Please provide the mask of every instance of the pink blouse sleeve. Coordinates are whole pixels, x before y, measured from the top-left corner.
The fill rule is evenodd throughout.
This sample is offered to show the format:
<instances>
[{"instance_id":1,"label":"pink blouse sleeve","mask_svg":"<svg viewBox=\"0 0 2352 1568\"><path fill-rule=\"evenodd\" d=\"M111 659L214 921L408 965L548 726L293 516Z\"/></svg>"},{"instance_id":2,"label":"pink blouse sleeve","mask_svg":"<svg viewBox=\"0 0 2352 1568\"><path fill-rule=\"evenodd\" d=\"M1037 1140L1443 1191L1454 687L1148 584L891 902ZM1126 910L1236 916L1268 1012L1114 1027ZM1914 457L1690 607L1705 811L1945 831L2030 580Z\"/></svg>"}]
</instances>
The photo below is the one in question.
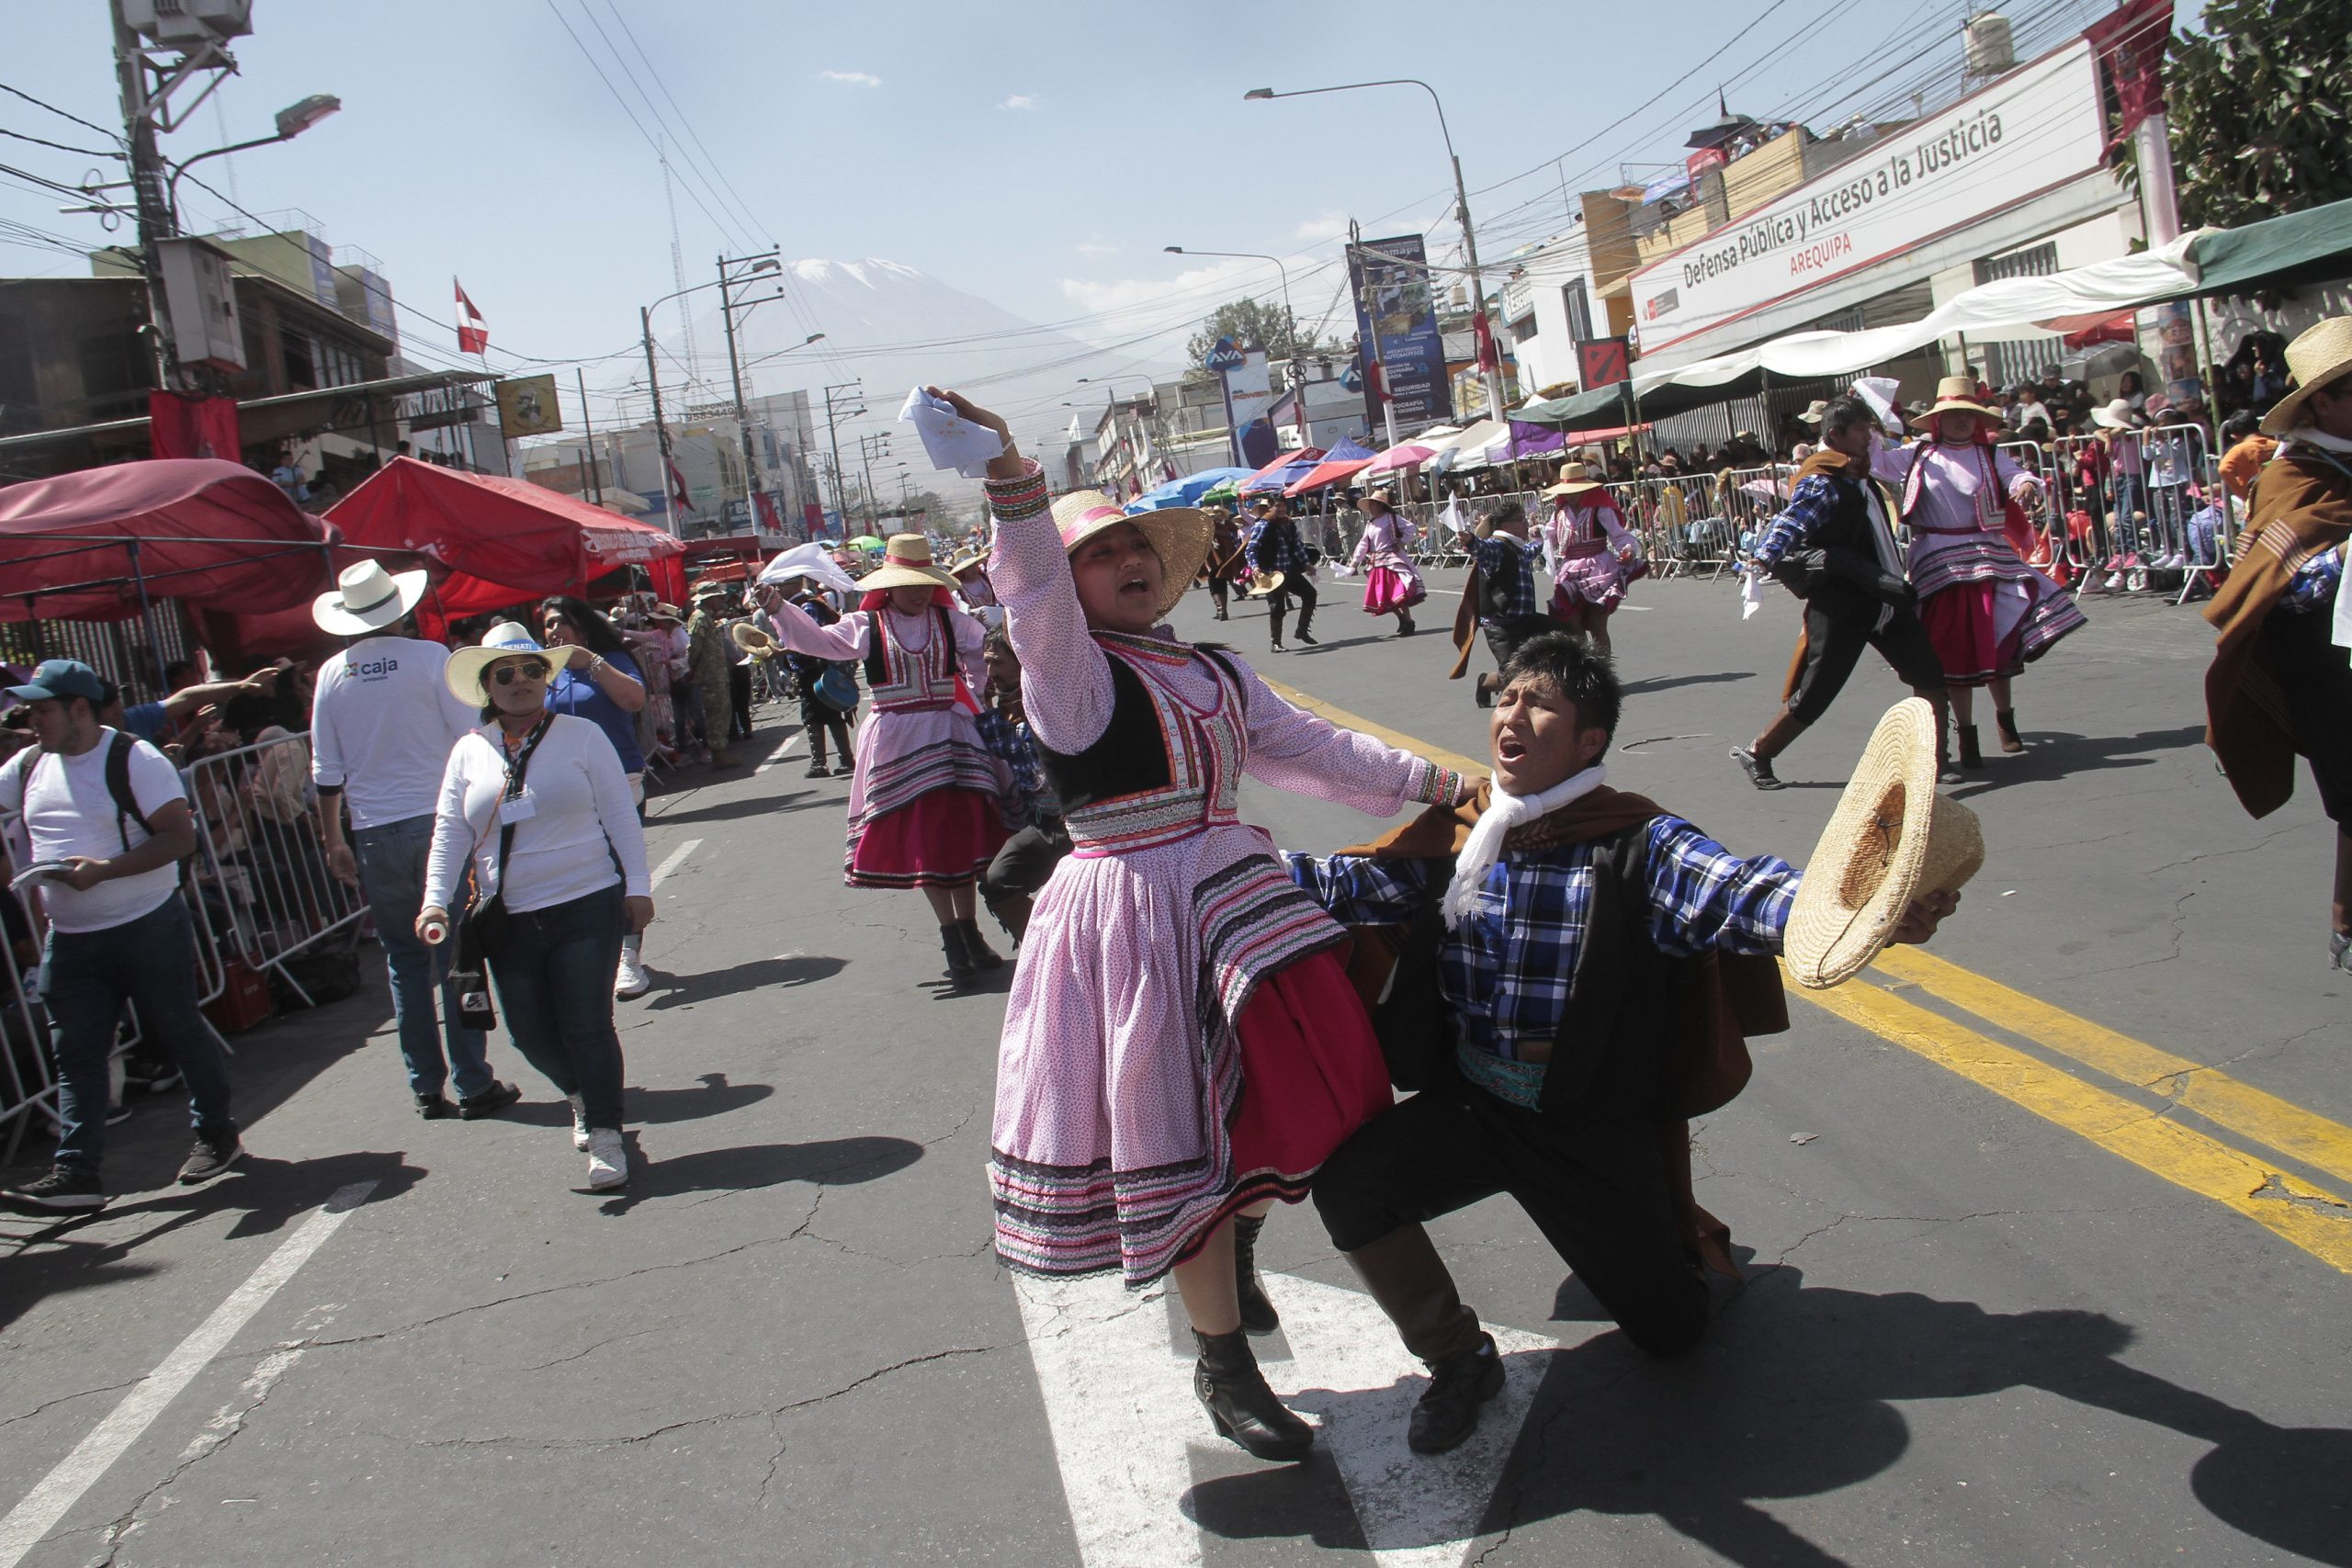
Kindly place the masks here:
<instances>
[{"instance_id":1,"label":"pink blouse sleeve","mask_svg":"<svg viewBox=\"0 0 2352 1568\"><path fill-rule=\"evenodd\" d=\"M1249 748L1244 771L1265 783L1307 797L1340 803L1376 817L1395 816L1406 802L1457 804L1475 794L1476 782L1458 773L1301 709L1277 695L1245 661L1227 654L1243 685Z\"/></svg>"},{"instance_id":2,"label":"pink blouse sleeve","mask_svg":"<svg viewBox=\"0 0 2352 1568\"><path fill-rule=\"evenodd\" d=\"M950 622L955 633L958 667L975 694L986 686L986 672L982 651L987 637L987 626L975 615L959 608L951 611Z\"/></svg>"},{"instance_id":3,"label":"pink blouse sleeve","mask_svg":"<svg viewBox=\"0 0 2352 1568\"><path fill-rule=\"evenodd\" d=\"M996 525L989 574L1008 615L1007 631L1023 668L1023 702L1035 737L1053 750L1072 754L1092 744L1108 728L1114 699L1108 658L1088 632L1067 558L1050 513L1048 489L1041 469L1032 461L1020 479L987 481L985 488Z\"/></svg>"},{"instance_id":4,"label":"pink blouse sleeve","mask_svg":"<svg viewBox=\"0 0 2352 1568\"><path fill-rule=\"evenodd\" d=\"M831 626L820 626L800 606L787 601L779 604L774 615L778 637L785 646L797 653L832 661L858 661L867 654L871 618L865 611L851 611Z\"/></svg>"}]
</instances>

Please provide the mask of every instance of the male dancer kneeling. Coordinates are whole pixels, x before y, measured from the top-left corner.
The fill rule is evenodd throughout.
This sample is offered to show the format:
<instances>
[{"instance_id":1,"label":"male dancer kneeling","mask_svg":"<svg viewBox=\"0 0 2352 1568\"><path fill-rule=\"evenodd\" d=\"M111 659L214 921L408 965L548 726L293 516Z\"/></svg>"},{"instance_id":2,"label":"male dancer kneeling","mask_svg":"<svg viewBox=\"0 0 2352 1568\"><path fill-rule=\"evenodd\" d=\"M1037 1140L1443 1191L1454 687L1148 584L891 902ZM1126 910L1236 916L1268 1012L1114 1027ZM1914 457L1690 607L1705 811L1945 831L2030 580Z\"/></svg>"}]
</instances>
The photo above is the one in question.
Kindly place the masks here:
<instances>
[{"instance_id":1,"label":"male dancer kneeling","mask_svg":"<svg viewBox=\"0 0 2352 1568\"><path fill-rule=\"evenodd\" d=\"M1490 726L1494 788L1479 804L1428 813L1368 851L1287 858L1294 879L1346 924L1407 928L1382 1025L1384 1046L1415 1035L1434 1048L1419 1093L1360 1128L1320 1170L1312 1194L1330 1235L1433 1379L1411 1418L1408 1441L1417 1452L1442 1453L1464 1442L1504 1380L1498 1348L1460 1297L1422 1222L1508 1191L1630 1337L1655 1356L1686 1349L1705 1328L1713 1296L1701 1259L1727 1285L1737 1281L1724 1228L1691 1201L1686 1116L1724 1103L1746 1079L1745 1034L1786 1027L1774 968L1801 874L1776 857L1738 858L1652 802L1602 787L1600 761L1619 719L1622 689L1609 660L1572 636L1547 633L1513 652ZM1894 940L1925 942L1957 896L1937 893L1909 905Z\"/></svg>"}]
</instances>

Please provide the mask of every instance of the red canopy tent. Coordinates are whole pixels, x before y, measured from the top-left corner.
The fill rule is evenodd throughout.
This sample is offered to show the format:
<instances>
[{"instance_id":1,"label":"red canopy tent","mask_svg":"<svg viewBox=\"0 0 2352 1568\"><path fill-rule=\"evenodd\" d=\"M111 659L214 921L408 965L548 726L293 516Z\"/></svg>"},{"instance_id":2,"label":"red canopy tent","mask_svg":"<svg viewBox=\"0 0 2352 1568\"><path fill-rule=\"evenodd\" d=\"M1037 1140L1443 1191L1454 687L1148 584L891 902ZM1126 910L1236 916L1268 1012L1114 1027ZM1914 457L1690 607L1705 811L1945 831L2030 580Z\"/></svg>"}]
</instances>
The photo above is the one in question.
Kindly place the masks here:
<instances>
[{"instance_id":1,"label":"red canopy tent","mask_svg":"<svg viewBox=\"0 0 2352 1568\"><path fill-rule=\"evenodd\" d=\"M1295 498L1348 479L1374 463L1379 455L1351 439L1344 437L1328 451L1323 459L1283 491L1285 496Z\"/></svg>"},{"instance_id":2,"label":"red canopy tent","mask_svg":"<svg viewBox=\"0 0 2352 1568\"><path fill-rule=\"evenodd\" d=\"M1307 447L1286 450L1272 461L1239 482L1236 491L1242 496L1281 490L1287 481L1279 478L1285 469L1303 464L1310 467L1325 456L1323 448Z\"/></svg>"},{"instance_id":3,"label":"red canopy tent","mask_svg":"<svg viewBox=\"0 0 2352 1568\"><path fill-rule=\"evenodd\" d=\"M673 603L684 597L682 543L664 532L629 520L571 496L518 479L475 474L399 457L361 484L326 514L351 545L365 551L414 554L442 568L424 609L440 621L504 607L523 598L559 592L584 594L592 579L625 566L643 566L660 597Z\"/></svg>"},{"instance_id":4,"label":"red canopy tent","mask_svg":"<svg viewBox=\"0 0 2352 1568\"><path fill-rule=\"evenodd\" d=\"M266 477L227 459L148 459L0 487L0 619L121 620L144 614L154 598L176 599L192 607L269 611L302 604L331 584L330 534L320 519L305 513Z\"/></svg>"}]
</instances>

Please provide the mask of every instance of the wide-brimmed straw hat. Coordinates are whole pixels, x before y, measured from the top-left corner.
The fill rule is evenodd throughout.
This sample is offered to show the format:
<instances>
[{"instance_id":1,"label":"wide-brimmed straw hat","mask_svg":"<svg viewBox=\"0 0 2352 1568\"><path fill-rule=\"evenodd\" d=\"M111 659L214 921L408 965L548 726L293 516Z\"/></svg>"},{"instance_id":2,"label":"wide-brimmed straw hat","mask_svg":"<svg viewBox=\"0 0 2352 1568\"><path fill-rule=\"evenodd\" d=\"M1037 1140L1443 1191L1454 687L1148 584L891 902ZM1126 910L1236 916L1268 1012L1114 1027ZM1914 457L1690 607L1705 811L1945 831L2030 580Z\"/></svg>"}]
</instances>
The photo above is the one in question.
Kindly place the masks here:
<instances>
[{"instance_id":1,"label":"wide-brimmed straw hat","mask_svg":"<svg viewBox=\"0 0 2352 1568\"><path fill-rule=\"evenodd\" d=\"M1963 376L1941 378L1938 385L1936 400L1912 420L1914 427L1924 431L1932 429L1941 414L1950 412L1966 412L1996 424L2006 423L2006 415L2000 411L1977 402L1973 378Z\"/></svg>"},{"instance_id":2,"label":"wide-brimmed straw hat","mask_svg":"<svg viewBox=\"0 0 2352 1568\"><path fill-rule=\"evenodd\" d=\"M772 659L779 650L781 646L773 636L749 620L734 622L729 628L729 635L736 645L755 659Z\"/></svg>"},{"instance_id":3,"label":"wide-brimmed straw hat","mask_svg":"<svg viewBox=\"0 0 2352 1568\"><path fill-rule=\"evenodd\" d=\"M1811 425L1818 425L1823 423L1829 406L1827 400L1814 400L1804 412L1798 416L1802 423Z\"/></svg>"},{"instance_id":4,"label":"wide-brimmed straw hat","mask_svg":"<svg viewBox=\"0 0 2352 1568\"><path fill-rule=\"evenodd\" d=\"M2094 423L2103 428L2120 430L2132 428L2135 411L2127 398L2118 398L2105 405L2092 410L2090 416Z\"/></svg>"},{"instance_id":5,"label":"wide-brimmed straw hat","mask_svg":"<svg viewBox=\"0 0 2352 1568\"><path fill-rule=\"evenodd\" d=\"M1258 570L1253 572L1248 581L1244 592L1244 597L1254 598L1267 597L1281 589L1286 579L1286 574L1279 571Z\"/></svg>"},{"instance_id":6,"label":"wide-brimmed straw hat","mask_svg":"<svg viewBox=\"0 0 2352 1568\"><path fill-rule=\"evenodd\" d=\"M489 703L484 678L490 667L500 660L520 655L537 654L552 668L558 661L521 624L503 621L490 627L480 645L453 650L445 671L445 684L460 701L478 708Z\"/></svg>"},{"instance_id":7,"label":"wide-brimmed straw hat","mask_svg":"<svg viewBox=\"0 0 2352 1568\"><path fill-rule=\"evenodd\" d=\"M1858 974L1886 944L1911 901L1932 892L1955 891L1980 869L1984 855L1978 818L1968 807L1937 795L1938 759L1935 711L1924 699L1911 698L1894 705L1882 717L1804 874L1784 935L1783 958L1789 972L1802 987L1823 990Z\"/></svg>"},{"instance_id":8,"label":"wide-brimmed straw hat","mask_svg":"<svg viewBox=\"0 0 2352 1568\"><path fill-rule=\"evenodd\" d=\"M952 591L957 586L955 578L935 564L929 537L919 534L906 533L890 536L886 544L883 566L857 580L857 587L865 592L902 586L944 587Z\"/></svg>"},{"instance_id":9,"label":"wide-brimmed straw hat","mask_svg":"<svg viewBox=\"0 0 2352 1568\"><path fill-rule=\"evenodd\" d=\"M1080 491L1060 496L1052 502L1052 517L1066 553L1076 549L1085 540L1125 522L1134 524L1144 535L1161 562L1164 590L1156 615L1164 617L1179 604L1195 581L1213 544L1214 524L1199 509L1185 507L1164 508L1128 514L1103 491Z\"/></svg>"},{"instance_id":10,"label":"wide-brimmed straw hat","mask_svg":"<svg viewBox=\"0 0 2352 1568\"><path fill-rule=\"evenodd\" d=\"M673 622L683 622L685 616L679 607L664 602L656 602L646 614L649 620L668 620Z\"/></svg>"},{"instance_id":11,"label":"wide-brimmed straw hat","mask_svg":"<svg viewBox=\"0 0 2352 1568\"><path fill-rule=\"evenodd\" d=\"M1362 505L1368 506L1376 504L1392 514L1396 509L1393 492L1386 488L1367 491L1362 498Z\"/></svg>"},{"instance_id":12,"label":"wide-brimmed straw hat","mask_svg":"<svg viewBox=\"0 0 2352 1568\"><path fill-rule=\"evenodd\" d=\"M960 579L968 571L985 569L989 552L985 547L974 547L958 555L951 560L946 570L952 577Z\"/></svg>"},{"instance_id":13,"label":"wide-brimmed straw hat","mask_svg":"<svg viewBox=\"0 0 2352 1568\"><path fill-rule=\"evenodd\" d=\"M1552 499L1586 493L1604 487L1588 464L1581 462L1568 462L1561 465L1558 473L1558 482L1544 492L1545 498Z\"/></svg>"},{"instance_id":14,"label":"wide-brimmed straw hat","mask_svg":"<svg viewBox=\"0 0 2352 1568\"><path fill-rule=\"evenodd\" d=\"M2352 315L2325 319L2298 336L2285 350L2286 364L2297 385L2278 401L2262 421L2261 431L2274 436L2285 436L2300 423L2301 411L2310 395L2352 372Z\"/></svg>"},{"instance_id":15,"label":"wide-brimmed straw hat","mask_svg":"<svg viewBox=\"0 0 2352 1568\"><path fill-rule=\"evenodd\" d=\"M314 621L324 630L338 636L361 636L395 624L410 614L425 595L428 575L424 570L390 573L378 561L368 558L345 569L338 576L336 589L315 598L312 608Z\"/></svg>"}]
</instances>

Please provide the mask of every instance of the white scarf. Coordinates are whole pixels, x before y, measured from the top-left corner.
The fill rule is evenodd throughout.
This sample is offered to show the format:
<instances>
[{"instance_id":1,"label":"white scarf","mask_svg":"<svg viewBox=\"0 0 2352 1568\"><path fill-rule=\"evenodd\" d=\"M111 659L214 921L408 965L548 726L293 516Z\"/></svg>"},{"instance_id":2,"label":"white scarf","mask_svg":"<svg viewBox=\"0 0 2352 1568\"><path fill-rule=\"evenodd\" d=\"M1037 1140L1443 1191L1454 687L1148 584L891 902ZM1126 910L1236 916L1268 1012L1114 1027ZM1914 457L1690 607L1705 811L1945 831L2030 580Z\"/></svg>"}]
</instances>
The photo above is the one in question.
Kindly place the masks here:
<instances>
[{"instance_id":1,"label":"white scarf","mask_svg":"<svg viewBox=\"0 0 2352 1568\"><path fill-rule=\"evenodd\" d=\"M1508 832L1581 798L1602 784L1606 768L1597 763L1543 792L1528 795L1512 795L1497 784L1491 789L1489 805L1472 828L1441 906L1445 926L1453 931L1476 909L1480 889L1487 872L1500 860Z\"/></svg>"}]
</instances>

